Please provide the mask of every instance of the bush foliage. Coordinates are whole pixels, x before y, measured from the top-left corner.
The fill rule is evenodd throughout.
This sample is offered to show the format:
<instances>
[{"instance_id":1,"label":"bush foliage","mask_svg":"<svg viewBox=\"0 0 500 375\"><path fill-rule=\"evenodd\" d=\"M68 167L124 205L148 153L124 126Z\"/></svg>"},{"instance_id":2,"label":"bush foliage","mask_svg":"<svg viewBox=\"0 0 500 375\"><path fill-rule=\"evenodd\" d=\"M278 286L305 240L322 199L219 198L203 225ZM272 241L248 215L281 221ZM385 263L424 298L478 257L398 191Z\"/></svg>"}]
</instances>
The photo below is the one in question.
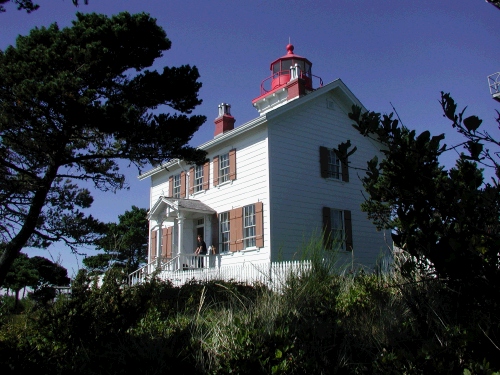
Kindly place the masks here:
<instances>
[{"instance_id":1,"label":"bush foliage","mask_svg":"<svg viewBox=\"0 0 500 375\"><path fill-rule=\"evenodd\" d=\"M134 287L125 286L120 275L109 271L100 289L86 272L80 273L74 283L72 294L58 298L53 304L2 319L0 330L0 357L2 373L59 374L128 374L139 368L143 374L154 374L172 371L183 374L305 374L426 374L430 373L457 374L492 374L500 368L497 352L499 330L498 319L493 315L479 309L470 313L470 324L464 325L462 317L455 309L455 291L439 280L403 277L396 271L390 275L354 274L331 274L329 264L318 262L310 271L289 277L279 294L261 285L251 286L233 282L214 281L202 283L193 281L181 287L155 279Z\"/></svg>"}]
</instances>

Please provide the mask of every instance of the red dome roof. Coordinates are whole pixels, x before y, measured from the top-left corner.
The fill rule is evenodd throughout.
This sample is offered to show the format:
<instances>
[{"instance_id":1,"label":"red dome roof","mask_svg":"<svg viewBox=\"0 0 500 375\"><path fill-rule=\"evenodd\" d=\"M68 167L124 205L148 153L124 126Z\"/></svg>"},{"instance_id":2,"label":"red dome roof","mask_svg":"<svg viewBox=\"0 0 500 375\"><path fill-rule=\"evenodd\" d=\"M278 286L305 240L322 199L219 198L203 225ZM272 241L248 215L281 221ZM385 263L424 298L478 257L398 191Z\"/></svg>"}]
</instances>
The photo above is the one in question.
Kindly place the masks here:
<instances>
[{"instance_id":1,"label":"red dome roof","mask_svg":"<svg viewBox=\"0 0 500 375\"><path fill-rule=\"evenodd\" d=\"M312 64L307 58L297 55L293 53L294 49L294 47L291 43L286 46L287 52L287 54L277 59L270 64L270 69L272 70L275 63L281 60L293 58L292 59L300 60L308 62L311 67L312 65Z\"/></svg>"}]
</instances>

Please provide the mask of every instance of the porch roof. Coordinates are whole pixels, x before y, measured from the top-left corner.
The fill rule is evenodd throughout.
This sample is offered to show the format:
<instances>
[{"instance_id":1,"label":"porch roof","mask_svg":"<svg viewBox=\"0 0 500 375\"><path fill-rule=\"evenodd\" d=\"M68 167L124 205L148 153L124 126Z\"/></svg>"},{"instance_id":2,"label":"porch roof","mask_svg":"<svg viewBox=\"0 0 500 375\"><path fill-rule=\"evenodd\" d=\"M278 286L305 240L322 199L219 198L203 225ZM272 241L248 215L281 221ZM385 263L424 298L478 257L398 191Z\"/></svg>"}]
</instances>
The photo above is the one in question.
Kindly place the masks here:
<instances>
[{"instance_id":1,"label":"porch roof","mask_svg":"<svg viewBox=\"0 0 500 375\"><path fill-rule=\"evenodd\" d=\"M180 213L189 214L214 214L216 211L204 203L198 200L160 196L157 201L152 207L147 216L148 220L163 218L164 221L168 221L178 217Z\"/></svg>"}]
</instances>

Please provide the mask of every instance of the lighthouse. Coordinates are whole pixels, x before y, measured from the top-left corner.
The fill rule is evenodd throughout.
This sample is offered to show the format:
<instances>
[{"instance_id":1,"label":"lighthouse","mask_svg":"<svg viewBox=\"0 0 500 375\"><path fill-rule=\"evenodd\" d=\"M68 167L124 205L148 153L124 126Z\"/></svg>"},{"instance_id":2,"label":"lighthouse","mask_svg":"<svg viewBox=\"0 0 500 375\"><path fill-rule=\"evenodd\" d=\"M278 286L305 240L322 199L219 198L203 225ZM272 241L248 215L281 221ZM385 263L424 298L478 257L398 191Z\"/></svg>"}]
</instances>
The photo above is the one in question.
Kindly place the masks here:
<instances>
[{"instance_id":1,"label":"lighthouse","mask_svg":"<svg viewBox=\"0 0 500 375\"><path fill-rule=\"evenodd\" d=\"M261 114L299 98L314 90L313 85L313 77L319 79L319 86L323 85L321 78L314 76L311 71L312 63L306 58L298 55L294 53L294 47L291 43L286 46L287 53L270 64L271 75L262 81L260 88L260 96L254 99L252 103L257 110Z\"/></svg>"}]
</instances>

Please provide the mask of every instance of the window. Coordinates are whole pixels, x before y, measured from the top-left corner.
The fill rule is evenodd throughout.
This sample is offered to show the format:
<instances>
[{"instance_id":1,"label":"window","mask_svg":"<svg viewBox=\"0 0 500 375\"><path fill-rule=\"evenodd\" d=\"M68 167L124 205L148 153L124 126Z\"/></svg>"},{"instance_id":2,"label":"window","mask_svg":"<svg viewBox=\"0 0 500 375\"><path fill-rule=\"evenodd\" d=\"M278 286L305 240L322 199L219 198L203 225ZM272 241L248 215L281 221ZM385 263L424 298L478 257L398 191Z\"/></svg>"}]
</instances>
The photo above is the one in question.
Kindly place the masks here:
<instances>
[{"instance_id":1,"label":"window","mask_svg":"<svg viewBox=\"0 0 500 375\"><path fill-rule=\"evenodd\" d=\"M179 174L174 176L170 176L169 179L169 197L178 198L185 198L186 196L186 172L183 171Z\"/></svg>"},{"instance_id":2,"label":"window","mask_svg":"<svg viewBox=\"0 0 500 375\"><path fill-rule=\"evenodd\" d=\"M203 166L199 165L198 164L195 168L194 173L195 173L194 178L194 192L198 192L202 190L203 190Z\"/></svg>"},{"instance_id":3,"label":"window","mask_svg":"<svg viewBox=\"0 0 500 375\"><path fill-rule=\"evenodd\" d=\"M220 154L219 161L219 183L221 183L225 182L229 180L229 153L221 155Z\"/></svg>"},{"instance_id":4,"label":"window","mask_svg":"<svg viewBox=\"0 0 500 375\"><path fill-rule=\"evenodd\" d=\"M181 188L181 176L179 175L175 175L173 178L173 192L172 196L175 198L180 198Z\"/></svg>"},{"instance_id":5,"label":"window","mask_svg":"<svg viewBox=\"0 0 500 375\"><path fill-rule=\"evenodd\" d=\"M222 252L234 252L250 248L260 248L264 246L263 231L263 202L259 202L247 206L236 208L224 213L219 214L219 237L220 241L219 246Z\"/></svg>"},{"instance_id":6,"label":"window","mask_svg":"<svg viewBox=\"0 0 500 375\"><path fill-rule=\"evenodd\" d=\"M323 209L323 219L324 237L325 247L329 249L338 250L352 250L353 247L352 232L351 211L347 210L342 210L325 207Z\"/></svg>"},{"instance_id":7,"label":"window","mask_svg":"<svg viewBox=\"0 0 500 375\"><path fill-rule=\"evenodd\" d=\"M201 191L208 190L209 188L210 163L207 162L203 165L198 165L190 168L189 173L189 194L191 195Z\"/></svg>"},{"instance_id":8,"label":"window","mask_svg":"<svg viewBox=\"0 0 500 375\"><path fill-rule=\"evenodd\" d=\"M347 159L342 160L339 156L337 150L328 148L321 146L320 149L320 163L321 177L339 180L345 182L349 182L348 163Z\"/></svg>"},{"instance_id":9,"label":"window","mask_svg":"<svg viewBox=\"0 0 500 375\"><path fill-rule=\"evenodd\" d=\"M341 166L340 159L336 156L338 155L334 152L335 151L331 149L329 150L328 151L328 177L337 179L341 179L342 172L341 171Z\"/></svg>"},{"instance_id":10,"label":"window","mask_svg":"<svg viewBox=\"0 0 500 375\"><path fill-rule=\"evenodd\" d=\"M243 229L244 239L244 248L253 247L257 246L256 245L255 237L256 235L255 208L255 205L244 206L244 219L243 223L244 231Z\"/></svg>"},{"instance_id":11,"label":"window","mask_svg":"<svg viewBox=\"0 0 500 375\"><path fill-rule=\"evenodd\" d=\"M232 181L236 179L236 150L232 149L227 153L214 157L213 162L213 185L216 186L220 184L228 181Z\"/></svg>"},{"instance_id":12,"label":"window","mask_svg":"<svg viewBox=\"0 0 500 375\"><path fill-rule=\"evenodd\" d=\"M219 251L222 252L229 252L230 248L230 229L229 212L226 212L219 214L220 241L219 246Z\"/></svg>"},{"instance_id":13,"label":"window","mask_svg":"<svg viewBox=\"0 0 500 375\"><path fill-rule=\"evenodd\" d=\"M342 210L330 209L331 231L331 239L333 242L334 247L338 247L344 250L345 246L345 237L344 218L344 214Z\"/></svg>"}]
</instances>

